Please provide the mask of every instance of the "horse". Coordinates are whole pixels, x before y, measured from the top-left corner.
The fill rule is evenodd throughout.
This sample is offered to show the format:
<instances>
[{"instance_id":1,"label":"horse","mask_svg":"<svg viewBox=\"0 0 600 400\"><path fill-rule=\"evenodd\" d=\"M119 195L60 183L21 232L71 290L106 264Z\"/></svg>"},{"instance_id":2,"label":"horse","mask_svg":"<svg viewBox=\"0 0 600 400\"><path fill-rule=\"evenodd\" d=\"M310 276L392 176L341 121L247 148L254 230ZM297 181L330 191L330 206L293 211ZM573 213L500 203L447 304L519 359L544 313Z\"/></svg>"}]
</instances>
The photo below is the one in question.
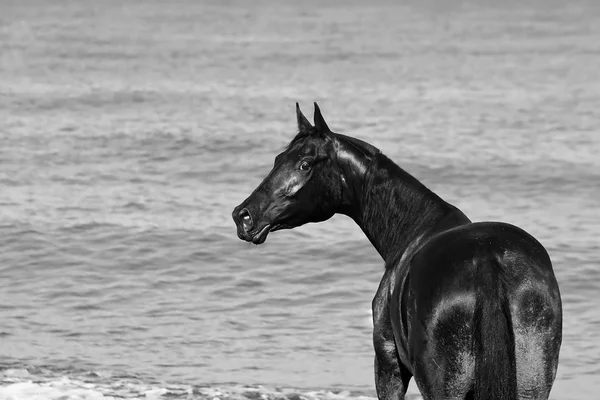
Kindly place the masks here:
<instances>
[{"instance_id":1,"label":"horse","mask_svg":"<svg viewBox=\"0 0 600 400\"><path fill-rule=\"evenodd\" d=\"M413 377L424 399L479 399L483 400L548 399L556 374L562 337L562 308L560 292L549 255L540 242L519 227L504 222L472 222L462 211L444 200L370 144L362 140L331 131L315 102L313 127L296 104L298 132L286 148L275 158L274 167L248 198L234 209L232 215L240 239L257 244L263 243L270 232L323 221L338 213L353 218L386 263L380 284L372 302L375 385L379 399L404 400L409 381Z\"/></svg>"}]
</instances>

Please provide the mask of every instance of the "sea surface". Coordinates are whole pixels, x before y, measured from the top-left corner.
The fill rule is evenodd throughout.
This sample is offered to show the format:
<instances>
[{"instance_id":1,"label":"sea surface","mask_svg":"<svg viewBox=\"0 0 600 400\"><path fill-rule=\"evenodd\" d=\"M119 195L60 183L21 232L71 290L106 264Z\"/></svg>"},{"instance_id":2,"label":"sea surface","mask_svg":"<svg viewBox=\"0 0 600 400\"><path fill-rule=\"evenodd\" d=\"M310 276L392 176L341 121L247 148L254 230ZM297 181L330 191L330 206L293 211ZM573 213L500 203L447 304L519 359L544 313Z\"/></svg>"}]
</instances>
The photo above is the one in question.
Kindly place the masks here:
<instances>
[{"instance_id":1,"label":"sea surface","mask_svg":"<svg viewBox=\"0 0 600 400\"><path fill-rule=\"evenodd\" d=\"M558 400L597 399L600 387L600 3L596 1L278 1L182 1L0 0L0 399L117 399L126 398L236 400L343 400L375 397L370 304L384 270L381 258L351 219L339 215L324 223L273 233L261 247L239 241L230 213L270 171L274 157L296 134L295 101L311 116L313 100L318 102L331 128L373 144L473 220L501 220L520 226L542 241L551 255L564 302L564 335L558 374L550 398ZM419 399L417 387L411 383L409 399Z\"/></svg>"}]
</instances>

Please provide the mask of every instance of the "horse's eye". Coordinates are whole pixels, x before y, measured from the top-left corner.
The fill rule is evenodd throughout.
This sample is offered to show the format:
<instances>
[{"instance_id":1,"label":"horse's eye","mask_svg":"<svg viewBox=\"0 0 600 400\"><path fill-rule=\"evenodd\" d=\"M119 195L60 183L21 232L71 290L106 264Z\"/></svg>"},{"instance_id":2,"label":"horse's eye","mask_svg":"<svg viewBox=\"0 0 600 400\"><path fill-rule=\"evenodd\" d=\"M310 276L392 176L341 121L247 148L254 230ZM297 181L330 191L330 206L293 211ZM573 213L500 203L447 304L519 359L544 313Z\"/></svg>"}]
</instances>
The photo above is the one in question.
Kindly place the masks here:
<instances>
[{"instance_id":1,"label":"horse's eye","mask_svg":"<svg viewBox=\"0 0 600 400\"><path fill-rule=\"evenodd\" d=\"M306 161L304 161L300 164L299 169L302 171L309 171L311 167L309 163Z\"/></svg>"}]
</instances>

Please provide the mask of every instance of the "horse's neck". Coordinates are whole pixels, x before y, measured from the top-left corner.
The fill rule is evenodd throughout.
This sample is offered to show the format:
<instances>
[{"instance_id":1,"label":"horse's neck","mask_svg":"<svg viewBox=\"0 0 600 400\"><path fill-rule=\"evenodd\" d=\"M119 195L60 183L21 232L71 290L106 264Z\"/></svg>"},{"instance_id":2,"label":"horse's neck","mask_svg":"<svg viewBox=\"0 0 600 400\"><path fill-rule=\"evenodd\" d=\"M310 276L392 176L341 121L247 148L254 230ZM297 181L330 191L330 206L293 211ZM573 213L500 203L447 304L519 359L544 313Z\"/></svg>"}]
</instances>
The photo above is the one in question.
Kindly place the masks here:
<instances>
[{"instance_id":1,"label":"horse's neck","mask_svg":"<svg viewBox=\"0 0 600 400\"><path fill-rule=\"evenodd\" d=\"M354 219L389 266L395 265L409 246L441 230L470 222L464 214L453 206L447 203L428 189L415 178L400 168L385 156L380 153L369 157L367 169L347 192L354 193L351 200L352 206L347 206L342 212ZM355 166L354 176L358 178L367 161L363 160Z\"/></svg>"}]
</instances>

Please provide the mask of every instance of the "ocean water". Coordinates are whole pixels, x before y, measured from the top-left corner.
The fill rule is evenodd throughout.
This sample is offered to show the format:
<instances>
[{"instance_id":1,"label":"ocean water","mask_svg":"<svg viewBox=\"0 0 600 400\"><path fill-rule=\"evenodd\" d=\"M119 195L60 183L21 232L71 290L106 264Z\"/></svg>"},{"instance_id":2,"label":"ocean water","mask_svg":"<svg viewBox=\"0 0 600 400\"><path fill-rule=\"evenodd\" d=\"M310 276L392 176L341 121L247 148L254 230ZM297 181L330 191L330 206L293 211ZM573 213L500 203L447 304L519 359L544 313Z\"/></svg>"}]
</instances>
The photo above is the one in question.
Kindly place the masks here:
<instances>
[{"instance_id":1,"label":"ocean water","mask_svg":"<svg viewBox=\"0 0 600 400\"><path fill-rule=\"evenodd\" d=\"M103 399L118 398L346 400L374 397L370 302L383 272L383 262L358 227L345 217L271 234L262 247L239 241L230 213L268 173L274 157L295 134L295 101L311 116L313 101L318 101L331 129L372 143L473 220L501 220L520 226L538 238L550 253L563 296L564 336L558 375L550 398L560 400L594 399L600 389L600 63L600 5L594 1L329 1L150 1L0 0L0 399ZM410 399L420 398L414 384L410 384Z\"/></svg>"}]
</instances>

